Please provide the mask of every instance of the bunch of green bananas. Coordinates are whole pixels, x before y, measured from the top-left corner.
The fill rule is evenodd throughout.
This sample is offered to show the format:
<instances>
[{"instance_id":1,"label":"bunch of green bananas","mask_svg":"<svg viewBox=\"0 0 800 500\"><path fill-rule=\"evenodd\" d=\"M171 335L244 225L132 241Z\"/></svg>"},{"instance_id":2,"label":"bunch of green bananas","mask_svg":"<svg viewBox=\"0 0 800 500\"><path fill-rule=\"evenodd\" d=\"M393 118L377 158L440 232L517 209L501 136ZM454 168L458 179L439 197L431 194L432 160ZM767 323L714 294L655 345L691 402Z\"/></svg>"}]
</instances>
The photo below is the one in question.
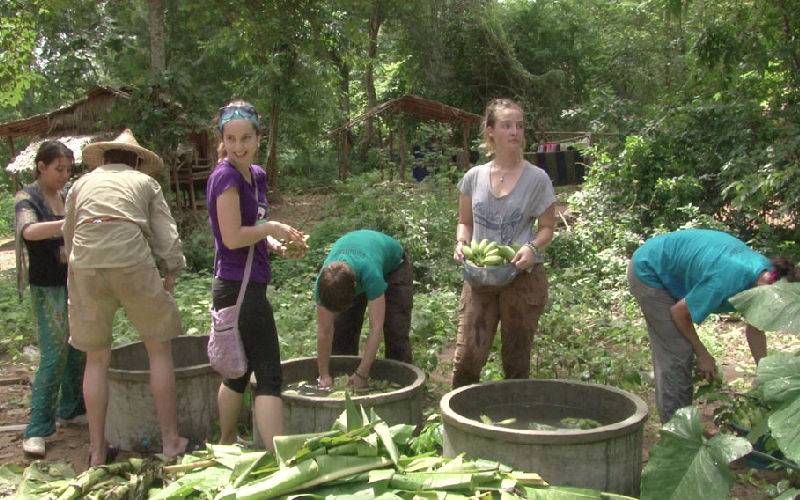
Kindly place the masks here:
<instances>
[{"instance_id":1,"label":"bunch of green bananas","mask_svg":"<svg viewBox=\"0 0 800 500\"><path fill-rule=\"evenodd\" d=\"M462 251L467 263L479 267L487 267L503 265L511 261L517 253L517 249L511 246L505 245L499 245L495 242L484 239L479 242L474 241L469 245L462 245Z\"/></svg>"}]
</instances>

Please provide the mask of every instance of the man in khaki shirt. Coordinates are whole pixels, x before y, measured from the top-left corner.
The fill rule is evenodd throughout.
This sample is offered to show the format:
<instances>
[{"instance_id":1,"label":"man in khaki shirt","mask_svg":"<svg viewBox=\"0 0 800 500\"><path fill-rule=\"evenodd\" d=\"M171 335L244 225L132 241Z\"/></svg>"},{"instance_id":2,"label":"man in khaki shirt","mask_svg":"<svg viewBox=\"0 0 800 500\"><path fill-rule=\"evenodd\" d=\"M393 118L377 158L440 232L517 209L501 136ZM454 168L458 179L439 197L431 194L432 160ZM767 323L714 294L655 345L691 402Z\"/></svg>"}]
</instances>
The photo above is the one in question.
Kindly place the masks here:
<instances>
[{"instance_id":1,"label":"man in khaki shirt","mask_svg":"<svg viewBox=\"0 0 800 500\"><path fill-rule=\"evenodd\" d=\"M174 370L171 351L171 340L181 332L179 312L171 294L176 275L186 265L176 227L157 180L151 178L161 170L163 162L156 154L140 146L128 129L113 141L88 144L83 151L83 160L93 171L79 178L67 196L63 233L69 260L68 272L70 344L87 354L83 388L90 434L90 466L101 465L113 458L114 451L107 446L104 430L108 399L107 374L111 356L112 326L115 313L121 305L139 333L147 350L150 364L150 381L161 431L163 453L170 457L185 452L188 440L178 435Z\"/></svg>"}]
</instances>

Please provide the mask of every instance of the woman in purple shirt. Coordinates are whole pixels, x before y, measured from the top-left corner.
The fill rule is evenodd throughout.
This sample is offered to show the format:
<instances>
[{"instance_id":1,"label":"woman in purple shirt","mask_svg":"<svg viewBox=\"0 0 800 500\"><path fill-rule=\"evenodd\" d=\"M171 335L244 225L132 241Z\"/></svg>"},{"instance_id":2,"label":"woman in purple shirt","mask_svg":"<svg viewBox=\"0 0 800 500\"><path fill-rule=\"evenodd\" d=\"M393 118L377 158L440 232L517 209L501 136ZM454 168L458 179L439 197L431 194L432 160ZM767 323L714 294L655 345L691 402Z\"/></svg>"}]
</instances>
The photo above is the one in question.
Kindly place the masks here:
<instances>
[{"instance_id":1,"label":"woman in purple shirt","mask_svg":"<svg viewBox=\"0 0 800 500\"><path fill-rule=\"evenodd\" d=\"M221 435L220 443L232 443L236 437L236 426L244 392L253 371L256 379L255 400L255 421L265 446L272 450L272 437L282 433L281 373L279 343L272 308L266 296L266 290L271 277L269 251L286 251L278 239L304 249L303 233L286 224L267 220L267 174L261 167L253 164L260 143L259 118L254 106L242 101L235 101L220 109L217 126L221 136L218 152L221 159L209 178L206 192L209 220L215 240L215 272L212 286L213 308L218 310L235 304L241 287L249 248L255 244L251 274L241 307L238 325L248 362L248 371L240 378L223 380L218 393Z\"/></svg>"}]
</instances>

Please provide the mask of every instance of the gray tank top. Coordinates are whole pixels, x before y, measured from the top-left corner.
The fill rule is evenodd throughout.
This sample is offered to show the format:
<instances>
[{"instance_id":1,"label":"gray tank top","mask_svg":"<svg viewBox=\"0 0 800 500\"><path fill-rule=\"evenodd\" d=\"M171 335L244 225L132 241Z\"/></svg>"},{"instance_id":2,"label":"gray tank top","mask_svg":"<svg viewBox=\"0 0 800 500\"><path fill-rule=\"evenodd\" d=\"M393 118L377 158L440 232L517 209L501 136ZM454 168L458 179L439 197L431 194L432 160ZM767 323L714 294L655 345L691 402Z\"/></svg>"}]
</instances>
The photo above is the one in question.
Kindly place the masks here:
<instances>
[{"instance_id":1,"label":"gray tank top","mask_svg":"<svg viewBox=\"0 0 800 500\"><path fill-rule=\"evenodd\" d=\"M497 197L491 192L490 175L491 162L471 168L459 182L458 187L461 193L471 197L473 216L473 240L479 241L485 239L503 244L523 244L535 238L533 227L536 220L556 200L551 180L546 172L526 161L523 166L524 170L512 191L505 196Z\"/></svg>"}]
</instances>

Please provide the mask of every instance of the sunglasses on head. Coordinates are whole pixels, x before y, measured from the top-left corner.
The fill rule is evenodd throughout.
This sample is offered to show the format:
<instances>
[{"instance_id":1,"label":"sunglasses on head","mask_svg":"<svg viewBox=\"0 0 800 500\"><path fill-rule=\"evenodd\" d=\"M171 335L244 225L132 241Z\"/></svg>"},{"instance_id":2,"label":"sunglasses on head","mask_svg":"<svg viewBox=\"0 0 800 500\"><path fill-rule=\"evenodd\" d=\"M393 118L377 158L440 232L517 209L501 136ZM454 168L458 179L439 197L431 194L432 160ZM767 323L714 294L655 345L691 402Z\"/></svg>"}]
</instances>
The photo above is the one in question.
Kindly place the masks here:
<instances>
[{"instance_id":1,"label":"sunglasses on head","mask_svg":"<svg viewBox=\"0 0 800 500\"><path fill-rule=\"evenodd\" d=\"M222 132L224 125L231 120L242 119L250 121L258 131L259 127L259 116L256 110L253 106L230 105L219 108L219 116L218 125L220 132Z\"/></svg>"}]
</instances>

